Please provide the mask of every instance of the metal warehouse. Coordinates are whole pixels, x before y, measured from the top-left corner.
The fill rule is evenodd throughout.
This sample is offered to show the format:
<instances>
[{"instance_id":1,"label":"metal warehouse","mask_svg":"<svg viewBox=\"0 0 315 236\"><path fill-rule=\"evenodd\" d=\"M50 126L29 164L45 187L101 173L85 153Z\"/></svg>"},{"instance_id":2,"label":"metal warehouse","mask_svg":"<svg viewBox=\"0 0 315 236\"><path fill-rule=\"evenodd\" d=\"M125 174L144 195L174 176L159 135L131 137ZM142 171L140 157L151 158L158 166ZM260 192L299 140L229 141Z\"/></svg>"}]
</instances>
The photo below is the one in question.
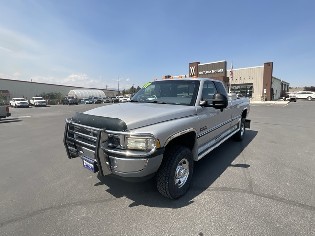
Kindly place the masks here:
<instances>
[{"instance_id":1,"label":"metal warehouse","mask_svg":"<svg viewBox=\"0 0 315 236\"><path fill-rule=\"evenodd\" d=\"M41 94L56 93L61 93L63 97L69 94L70 90L95 90L99 91L99 89L93 88L87 88L71 86L61 85L42 83L27 81L14 80L4 79L0 78L0 91L6 91L1 94L8 100L14 97L23 97L29 99L34 96L37 96ZM111 90L101 89L105 94L106 96L111 97L116 95L118 91Z\"/></svg>"}]
</instances>

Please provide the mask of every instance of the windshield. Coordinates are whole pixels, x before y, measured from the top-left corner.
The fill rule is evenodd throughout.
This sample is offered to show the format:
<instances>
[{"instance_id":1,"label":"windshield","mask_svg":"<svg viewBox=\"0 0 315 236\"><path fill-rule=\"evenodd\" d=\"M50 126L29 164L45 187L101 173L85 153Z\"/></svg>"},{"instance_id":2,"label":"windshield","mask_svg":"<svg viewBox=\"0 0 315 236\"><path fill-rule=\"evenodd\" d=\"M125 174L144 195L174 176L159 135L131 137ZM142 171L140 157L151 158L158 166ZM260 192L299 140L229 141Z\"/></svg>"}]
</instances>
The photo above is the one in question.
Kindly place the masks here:
<instances>
[{"instance_id":1,"label":"windshield","mask_svg":"<svg viewBox=\"0 0 315 236\"><path fill-rule=\"evenodd\" d=\"M12 99L15 101L27 101L23 98L14 98L16 99Z\"/></svg>"},{"instance_id":2,"label":"windshield","mask_svg":"<svg viewBox=\"0 0 315 236\"><path fill-rule=\"evenodd\" d=\"M200 82L197 80L164 80L162 81L156 81L148 83L139 91L132 98L131 102L156 103L168 104L181 105L186 105L193 106L195 103L197 95Z\"/></svg>"},{"instance_id":3,"label":"windshield","mask_svg":"<svg viewBox=\"0 0 315 236\"><path fill-rule=\"evenodd\" d=\"M45 100L41 97L35 97L34 100Z\"/></svg>"}]
</instances>

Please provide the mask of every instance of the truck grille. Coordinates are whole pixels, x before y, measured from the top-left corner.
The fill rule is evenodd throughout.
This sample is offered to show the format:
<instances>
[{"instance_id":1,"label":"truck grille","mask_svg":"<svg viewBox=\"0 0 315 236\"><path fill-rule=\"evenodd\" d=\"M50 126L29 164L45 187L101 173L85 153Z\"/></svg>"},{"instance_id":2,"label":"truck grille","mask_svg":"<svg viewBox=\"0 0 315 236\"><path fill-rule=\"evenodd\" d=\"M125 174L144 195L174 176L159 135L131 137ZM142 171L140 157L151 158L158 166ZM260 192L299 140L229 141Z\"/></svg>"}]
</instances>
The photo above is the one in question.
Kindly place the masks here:
<instances>
[{"instance_id":1,"label":"truck grille","mask_svg":"<svg viewBox=\"0 0 315 236\"><path fill-rule=\"evenodd\" d=\"M78 152L82 151L83 148L89 149L91 151L95 153L96 148L97 146L99 129L81 125L80 124L72 123L68 123L68 127L66 131L66 133L65 140L68 147L69 151L72 155L78 156Z\"/></svg>"}]
</instances>

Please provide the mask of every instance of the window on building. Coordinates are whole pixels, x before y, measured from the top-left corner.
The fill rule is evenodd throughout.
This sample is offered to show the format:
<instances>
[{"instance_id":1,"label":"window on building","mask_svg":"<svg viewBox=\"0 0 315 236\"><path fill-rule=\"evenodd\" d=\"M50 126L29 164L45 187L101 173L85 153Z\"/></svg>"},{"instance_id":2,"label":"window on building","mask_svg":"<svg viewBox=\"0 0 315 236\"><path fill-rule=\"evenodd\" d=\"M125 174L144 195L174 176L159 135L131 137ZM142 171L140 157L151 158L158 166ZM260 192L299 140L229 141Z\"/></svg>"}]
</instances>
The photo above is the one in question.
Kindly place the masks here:
<instances>
[{"instance_id":1,"label":"window on building","mask_svg":"<svg viewBox=\"0 0 315 236\"><path fill-rule=\"evenodd\" d=\"M248 83L244 84L235 84L231 85L231 92L234 93L241 95L245 97L247 97L251 98L254 91L253 90L253 83Z\"/></svg>"}]
</instances>

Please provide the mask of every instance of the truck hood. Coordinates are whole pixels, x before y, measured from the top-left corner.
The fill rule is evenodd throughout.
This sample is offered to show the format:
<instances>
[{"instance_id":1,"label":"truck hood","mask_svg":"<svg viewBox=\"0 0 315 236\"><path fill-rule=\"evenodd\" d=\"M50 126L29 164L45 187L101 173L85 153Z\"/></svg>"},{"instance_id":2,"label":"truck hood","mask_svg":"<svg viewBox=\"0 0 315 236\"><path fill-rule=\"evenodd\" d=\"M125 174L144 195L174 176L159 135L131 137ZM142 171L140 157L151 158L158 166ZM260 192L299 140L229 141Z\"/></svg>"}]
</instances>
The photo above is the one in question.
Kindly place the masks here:
<instances>
[{"instance_id":1,"label":"truck hood","mask_svg":"<svg viewBox=\"0 0 315 236\"><path fill-rule=\"evenodd\" d=\"M85 112L82 114L113 119L122 120L126 125L128 130L130 130L155 124L170 120L179 119L185 117L192 116L196 113L195 106L172 105L166 104L144 103L126 103L121 103L99 107Z\"/></svg>"}]
</instances>

